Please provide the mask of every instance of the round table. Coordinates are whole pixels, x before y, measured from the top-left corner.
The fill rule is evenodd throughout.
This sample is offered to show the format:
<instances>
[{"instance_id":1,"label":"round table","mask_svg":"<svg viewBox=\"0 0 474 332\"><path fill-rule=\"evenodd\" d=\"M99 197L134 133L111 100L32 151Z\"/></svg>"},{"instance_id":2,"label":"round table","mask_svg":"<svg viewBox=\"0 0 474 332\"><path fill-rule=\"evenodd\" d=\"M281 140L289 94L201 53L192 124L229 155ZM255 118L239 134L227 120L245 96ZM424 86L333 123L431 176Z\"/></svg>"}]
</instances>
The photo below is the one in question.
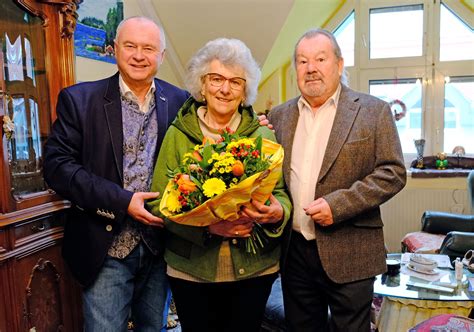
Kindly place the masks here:
<instances>
[{"instance_id":1,"label":"round table","mask_svg":"<svg viewBox=\"0 0 474 332\"><path fill-rule=\"evenodd\" d=\"M377 320L377 327L380 332L391 331L405 331L419 323L431 317L445 313L450 313L468 317L474 306L474 293L468 291L466 286L460 285L452 294L450 293L428 290L416 287L407 286L407 282L413 282L430 284L430 282L400 272L398 275L394 276L381 275L377 276L374 285L374 293L385 297ZM451 283L455 281L454 270L448 269L439 269L448 273L438 281ZM387 258L400 260L402 254L389 254ZM466 269L464 269L464 280L468 277L474 277L474 275Z\"/></svg>"}]
</instances>

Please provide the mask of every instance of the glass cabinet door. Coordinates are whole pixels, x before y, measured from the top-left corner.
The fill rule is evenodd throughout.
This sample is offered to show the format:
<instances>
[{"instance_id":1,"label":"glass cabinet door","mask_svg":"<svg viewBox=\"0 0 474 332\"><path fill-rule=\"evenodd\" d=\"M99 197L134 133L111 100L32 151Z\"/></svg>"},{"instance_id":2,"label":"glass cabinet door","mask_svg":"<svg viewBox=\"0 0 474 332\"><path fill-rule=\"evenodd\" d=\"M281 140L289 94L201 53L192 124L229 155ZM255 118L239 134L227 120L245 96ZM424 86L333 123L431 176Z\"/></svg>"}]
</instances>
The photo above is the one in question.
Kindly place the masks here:
<instances>
[{"instance_id":1,"label":"glass cabinet door","mask_svg":"<svg viewBox=\"0 0 474 332\"><path fill-rule=\"evenodd\" d=\"M45 36L41 19L21 10L11 1L1 1L0 6L0 40L2 61L3 90L0 90L0 98L3 102L3 110L0 108L0 115L4 115L3 128L7 148L10 177L11 193L15 199L23 199L33 194L47 190L43 177L42 167L43 161L43 146L50 132L51 110L46 76L45 57Z\"/></svg>"}]
</instances>

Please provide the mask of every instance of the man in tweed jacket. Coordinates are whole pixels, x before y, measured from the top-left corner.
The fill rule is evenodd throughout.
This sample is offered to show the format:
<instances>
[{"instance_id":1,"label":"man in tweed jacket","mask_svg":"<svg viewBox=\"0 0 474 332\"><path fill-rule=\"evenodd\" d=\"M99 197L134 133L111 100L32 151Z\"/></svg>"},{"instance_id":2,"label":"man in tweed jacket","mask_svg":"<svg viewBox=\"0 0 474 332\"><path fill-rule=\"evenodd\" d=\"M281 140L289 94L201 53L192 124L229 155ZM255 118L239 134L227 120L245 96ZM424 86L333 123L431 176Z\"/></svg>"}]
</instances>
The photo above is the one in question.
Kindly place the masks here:
<instances>
[{"instance_id":1,"label":"man in tweed jacket","mask_svg":"<svg viewBox=\"0 0 474 332\"><path fill-rule=\"evenodd\" d=\"M370 331L370 310L373 293L374 276L386 270L382 220L379 206L400 191L406 183L406 174L398 133L388 104L372 96L356 92L342 84L344 67L340 49L333 35L325 30L315 29L305 33L296 44L294 56L298 87L302 95L277 107L270 112L269 119L275 128L277 139L285 147L284 176L294 204L293 219L282 264L282 275L285 311L290 330L300 332L311 331ZM328 319L328 306L331 314Z\"/></svg>"}]
</instances>

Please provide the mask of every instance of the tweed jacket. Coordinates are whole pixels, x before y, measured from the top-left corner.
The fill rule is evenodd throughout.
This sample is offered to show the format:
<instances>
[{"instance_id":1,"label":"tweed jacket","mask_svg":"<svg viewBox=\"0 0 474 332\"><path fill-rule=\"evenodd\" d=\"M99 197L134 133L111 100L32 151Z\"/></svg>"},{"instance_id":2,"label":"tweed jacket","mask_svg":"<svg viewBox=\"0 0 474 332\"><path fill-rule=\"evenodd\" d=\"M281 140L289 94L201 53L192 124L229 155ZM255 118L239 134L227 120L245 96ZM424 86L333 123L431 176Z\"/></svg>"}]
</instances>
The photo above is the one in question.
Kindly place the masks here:
<instances>
[{"instance_id":1,"label":"tweed jacket","mask_svg":"<svg viewBox=\"0 0 474 332\"><path fill-rule=\"evenodd\" d=\"M57 119L53 125L52 132L45 146L44 175L49 186L72 203L72 208L67 211L63 248L63 256L76 279L84 286L91 284L99 272L115 235L120 233L124 219L128 218L127 209L133 193L123 188L123 139L122 110L119 83L119 73L102 80L77 84L62 90L59 95L57 106ZM159 79L155 79L155 98L158 126L157 146L155 159L168 127L189 95L187 92ZM160 229L155 229L158 237L164 232Z\"/></svg>"},{"instance_id":2,"label":"tweed jacket","mask_svg":"<svg viewBox=\"0 0 474 332\"><path fill-rule=\"evenodd\" d=\"M406 174L401 147L397 131L389 105L381 100L372 96L354 91L342 85L334 122L323 160L315 191L314 199L322 197L329 203L335 224L322 228L316 224L316 244L324 270L330 279L337 283L345 283L372 277L386 271L383 225L379 206L391 198L403 188L406 182ZM285 180L289 188L293 140L299 116L298 97L274 108L268 118L275 128L277 140L285 148L285 156L283 168ZM282 270L284 274L285 256L286 250L283 255ZM290 228L287 243L291 236Z\"/></svg>"}]
</instances>

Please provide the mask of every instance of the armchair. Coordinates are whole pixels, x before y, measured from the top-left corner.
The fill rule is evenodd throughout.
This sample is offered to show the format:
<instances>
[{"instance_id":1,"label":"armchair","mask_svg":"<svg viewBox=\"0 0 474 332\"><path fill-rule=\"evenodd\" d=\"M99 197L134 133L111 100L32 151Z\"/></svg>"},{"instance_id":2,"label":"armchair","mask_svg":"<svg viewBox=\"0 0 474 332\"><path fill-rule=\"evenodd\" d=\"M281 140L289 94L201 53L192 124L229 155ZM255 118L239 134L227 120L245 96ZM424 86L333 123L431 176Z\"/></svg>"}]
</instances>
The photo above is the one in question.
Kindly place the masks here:
<instances>
[{"instance_id":1,"label":"armchair","mask_svg":"<svg viewBox=\"0 0 474 332\"><path fill-rule=\"evenodd\" d=\"M437 253L449 255L451 259L458 257L463 257L467 251L474 248L474 171L471 171L468 176L468 194L471 205L471 214L466 215L434 211L426 211L423 215L421 220L422 228L419 232L408 233L402 240L402 252L410 252Z\"/></svg>"}]
</instances>

